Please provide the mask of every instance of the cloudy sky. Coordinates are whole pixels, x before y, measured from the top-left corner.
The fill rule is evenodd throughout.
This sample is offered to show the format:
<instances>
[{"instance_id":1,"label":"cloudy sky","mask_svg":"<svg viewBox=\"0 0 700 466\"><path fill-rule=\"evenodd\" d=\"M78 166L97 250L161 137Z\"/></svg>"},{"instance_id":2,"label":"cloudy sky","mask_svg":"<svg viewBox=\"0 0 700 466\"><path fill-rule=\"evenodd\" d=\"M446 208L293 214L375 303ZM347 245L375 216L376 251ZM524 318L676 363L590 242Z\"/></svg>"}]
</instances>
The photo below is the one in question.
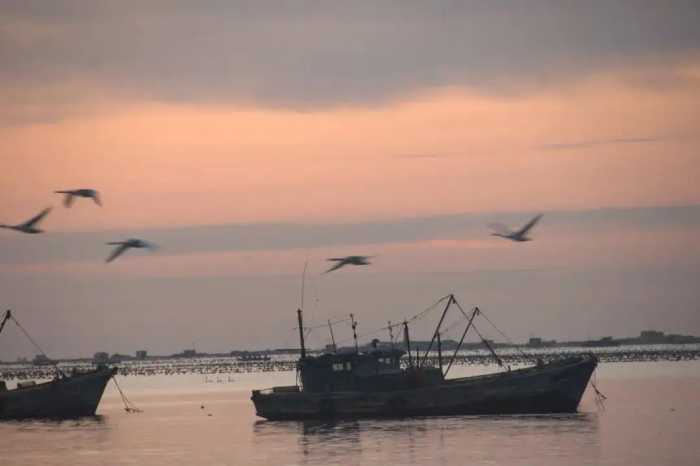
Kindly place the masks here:
<instances>
[{"instance_id":1,"label":"cloudy sky","mask_svg":"<svg viewBox=\"0 0 700 466\"><path fill-rule=\"evenodd\" d=\"M454 292L465 306L479 305L517 341L533 336L567 339L633 335L646 328L700 335L700 130L700 5L695 1L529 2L521 5L503 1L433 2L209 1L91 2L10 0L0 3L0 223L17 223L52 205L43 236L0 231L0 305L13 309L24 326L54 356L91 355L94 351L172 353L193 345L206 352L294 345L294 312L300 301L300 274L308 257L305 316L314 324L356 313L361 334L419 311L446 293ZM545 214L529 243L515 244L489 236L488 222L497 221L516 226L540 211ZM136 250L106 266L106 241L140 236L161 245L153 255ZM67 210L53 190L91 186L103 192L104 208L81 199ZM322 276L328 256L375 253L372 267L344 269ZM35 352L12 325L0 337L0 360ZM314 331L311 344L325 345L327 335ZM417 337L428 336L428 321L415 328Z\"/></svg>"}]
</instances>

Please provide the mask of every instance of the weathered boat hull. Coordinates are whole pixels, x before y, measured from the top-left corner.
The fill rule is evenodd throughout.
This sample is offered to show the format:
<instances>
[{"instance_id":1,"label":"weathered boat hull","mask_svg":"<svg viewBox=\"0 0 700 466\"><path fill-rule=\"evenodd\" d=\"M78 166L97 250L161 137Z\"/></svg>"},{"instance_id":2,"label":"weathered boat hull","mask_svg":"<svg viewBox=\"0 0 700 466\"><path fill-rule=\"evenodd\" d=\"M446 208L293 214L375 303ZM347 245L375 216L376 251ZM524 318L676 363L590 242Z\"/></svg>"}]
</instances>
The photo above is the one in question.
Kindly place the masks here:
<instances>
[{"instance_id":1,"label":"weathered boat hull","mask_svg":"<svg viewBox=\"0 0 700 466\"><path fill-rule=\"evenodd\" d=\"M94 415L107 383L116 372L116 368L103 367L93 371L64 377L36 385L4 391L0 391L0 420L41 418L68 419Z\"/></svg>"},{"instance_id":2,"label":"weathered boat hull","mask_svg":"<svg viewBox=\"0 0 700 466\"><path fill-rule=\"evenodd\" d=\"M576 411L597 361L593 355L568 359L534 367L490 375L447 380L438 385L410 389L379 392L345 391L322 393L308 393L301 391L286 390L268 393L254 390L252 398L258 416L272 420L290 420L357 417L392 417L450 415L568 413Z\"/></svg>"}]
</instances>

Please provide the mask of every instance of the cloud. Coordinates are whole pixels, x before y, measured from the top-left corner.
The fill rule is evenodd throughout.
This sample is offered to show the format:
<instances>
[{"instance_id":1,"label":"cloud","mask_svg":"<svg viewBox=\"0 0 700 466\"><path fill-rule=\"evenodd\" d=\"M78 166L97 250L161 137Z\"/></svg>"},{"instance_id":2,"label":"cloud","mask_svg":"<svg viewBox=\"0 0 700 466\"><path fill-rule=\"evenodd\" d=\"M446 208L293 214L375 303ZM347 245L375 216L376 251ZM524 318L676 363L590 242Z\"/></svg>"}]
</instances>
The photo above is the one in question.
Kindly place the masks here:
<instances>
[{"instance_id":1,"label":"cloud","mask_svg":"<svg viewBox=\"0 0 700 466\"><path fill-rule=\"evenodd\" d=\"M398 154L391 156L391 158L402 159L434 159L449 158L459 154L435 153L433 154L427 153L423 154Z\"/></svg>"},{"instance_id":2,"label":"cloud","mask_svg":"<svg viewBox=\"0 0 700 466\"><path fill-rule=\"evenodd\" d=\"M189 102L255 104L300 109L344 105L370 105L415 94L423 89L457 85L492 94L545 87L562 80L578 79L605 69L632 69L640 63L652 62L661 70L653 82L666 82L661 77L675 64L697 57L700 46L700 11L695 0L666 3L654 1L568 2L556 4L542 0L521 5L510 2L475 1L465 2L299 2L212 1L201 4L171 1L83 2L60 0L52 2L28 1L4 1L0 7L0 82L4 87L21 83L23 97L30 100L55 83L72 83L76 86L56 86L54 100L62 100L67 109L86 99L109 95L127 95L133 98Z\"/></svg>"},{"instance_id":3,"label":"cloud","mask_svg":"<svg viewBox=\"0 0 700 466\"><path fill-rule=\"evenodd\" d=\"M586 140L567 143L551 143L540 146L539 149L550 150L570 150L583 149L600 146L624 144L631 144L650 143L663 141L671 139L667 137L643 137L639 138L618 138L594 140Z\"/></svg>"}]
</instances>

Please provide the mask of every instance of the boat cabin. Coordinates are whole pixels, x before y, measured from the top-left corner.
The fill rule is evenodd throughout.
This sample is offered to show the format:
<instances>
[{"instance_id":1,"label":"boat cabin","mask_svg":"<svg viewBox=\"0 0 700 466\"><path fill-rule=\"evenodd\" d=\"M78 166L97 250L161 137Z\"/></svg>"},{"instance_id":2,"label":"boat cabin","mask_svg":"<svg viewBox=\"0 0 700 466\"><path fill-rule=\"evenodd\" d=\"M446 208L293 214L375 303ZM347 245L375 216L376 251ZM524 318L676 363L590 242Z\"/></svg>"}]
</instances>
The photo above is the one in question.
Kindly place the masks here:
<instances>
[{"instance_id":1,"label":"boat cabin","mask_svg":"<svg viewBox=\"0 0 700 466\"><path fill-rule=\"evenodd\" d=\"M399 387L422 385L436 385L442 382L442 374L439 369L430 367L418 369L410 367L402 370L400 361L405 352L399 349L381 350L377 349L366 353L347 353L325 354L315 357L308 356L299 360L297 367L301 378L302 390L306 392L363 391L380 391L393 390Z\"/></svg>"}]
</instances>

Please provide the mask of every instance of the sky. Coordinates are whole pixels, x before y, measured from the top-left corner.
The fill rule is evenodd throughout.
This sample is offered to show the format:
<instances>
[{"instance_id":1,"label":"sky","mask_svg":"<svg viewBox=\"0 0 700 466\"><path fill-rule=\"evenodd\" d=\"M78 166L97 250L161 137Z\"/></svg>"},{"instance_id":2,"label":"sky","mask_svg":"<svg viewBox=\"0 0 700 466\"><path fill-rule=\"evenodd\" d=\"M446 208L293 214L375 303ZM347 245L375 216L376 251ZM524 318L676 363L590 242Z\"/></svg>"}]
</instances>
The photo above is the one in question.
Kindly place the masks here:
<instances>
[{"instance_id":1,"label":"sky","mask_svg":"<svg viewBox=\"0 0 700 466\"><path fill-rule=\"evenodd\" d=\"M46 352L55 357L88 356L97 351L168 354L192 347L209 353L296 345L295 310L300 304L302 270L308 262L303 308L310 326L356 314L362 337L389 337L372 330L419 312L445 294L454 293L465 308L478 305L515 341L535 336L565 339L633 336L646 329L700 335L700 184L700 5L695 1L528 2L526 6L503 1L432 2L208 1L88 2L7 1L0 6L0 223L16 224L53 205L39 236L0 229L0 305L11 310ZM537 213L545 213L528 243L513 243L490 235L489 222L520 226ZM9 360L37 352L12 324L0 336L0 359ZM130 251L109 265L104 262L111 248L103 243L134 237L158 244L156 252ZM103 208L81 198L68 210L54 190L84 187L101 191ZM374 254L371 267L347 267L325 275L328 256ZM415 338L429 337L438 315L415 324ZM328 344L327 334L315 329L308 336L312 347ZM340 323L336 338L352 334ZM485 323L479 329L498 340Z\"/></svg>"}]
</instances>

